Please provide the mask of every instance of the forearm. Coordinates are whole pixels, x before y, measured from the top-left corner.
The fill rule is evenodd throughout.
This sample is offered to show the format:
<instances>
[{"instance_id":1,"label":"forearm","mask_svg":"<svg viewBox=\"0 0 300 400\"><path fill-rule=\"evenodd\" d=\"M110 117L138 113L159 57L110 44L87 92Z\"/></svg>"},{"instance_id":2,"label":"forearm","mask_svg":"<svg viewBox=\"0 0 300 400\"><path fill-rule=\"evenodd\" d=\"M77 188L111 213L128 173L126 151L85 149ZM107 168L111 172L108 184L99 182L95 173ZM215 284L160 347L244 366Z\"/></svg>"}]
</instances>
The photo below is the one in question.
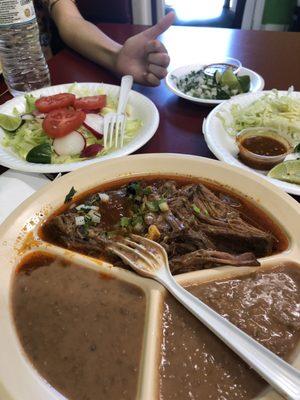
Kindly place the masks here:
<instances>
[{"instance_id":1,"label":"forearm","mask_svg":"<svg viewBox=\"0 0 300 400\"><path fill-rule=\"evenodd\" d=\"M109 69L120 76L125 75L132 75L136 83L154 86L158 86L167 73L167 68L170 60L166 49L162 43L157 40L158 36L168 29L173 22L175 17L174 13L170 13L155 25L138 34L127 39L123 45L118 44L107 36L94 25L84 19L81 15L75 3L75 0L42 0L49 8L50 13L57 26L63 41L84 56L97 63Z\"/></svg>"},{"instance_id":2,"label":"forearm","mask_svg":"<svg viewBox=\"0 0 300 400\"><path fill-rule=\"evenodd\" d=\"M53 17L55 21L62 39L65 43L84 56L93 61L111 70L115 71L116 58L119 51L122 46L108 37L93 24L83 19L79 13L74 15L65 15L65 13L59 13L58 10L53 10Z\"/></svg>"}]
</instances>

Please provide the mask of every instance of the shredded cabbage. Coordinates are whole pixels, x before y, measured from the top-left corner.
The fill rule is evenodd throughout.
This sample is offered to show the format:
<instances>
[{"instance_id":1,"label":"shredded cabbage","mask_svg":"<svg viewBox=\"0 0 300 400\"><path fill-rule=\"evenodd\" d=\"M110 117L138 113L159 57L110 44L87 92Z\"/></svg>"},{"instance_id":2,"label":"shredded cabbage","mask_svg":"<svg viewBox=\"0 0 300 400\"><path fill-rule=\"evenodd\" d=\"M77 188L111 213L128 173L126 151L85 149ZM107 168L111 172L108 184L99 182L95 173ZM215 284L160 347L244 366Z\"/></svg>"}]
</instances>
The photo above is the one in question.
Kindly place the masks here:
<instances>
[{"instance_id":1,"label":"shredded cabbage","mask_svg":"<svg viewBox=\"0 0 300 400\"><path fill-rule=\"evenodd\" d=\"M52 146L53 140L46 135L42 127L42 121L38 119L25 121L15 132L6 132L2 141L3 147L9 147L24 160L28 153L32 148L44 143L48 143ZM76 82L69 87L68 92L75 94L77 97L81 97L106 94L104 88L98 88L94 90L80 86ZM142 121L138 119L132 119L128 118L126 124L124 141L124 145L130 142L136 135L142 125ZM80 155L68 156L60 156L56 154L52 147L51 163L55 163L60 164L80 161L85 160ZM108 113L116 112L117 108L117 99L108 94L106 107L102 109L100 114L103 116ZM103 139L97 139L89 130L82 126L79 130L81 134L85 137L87 145L98 143L103 145ZM36 98L31 95L25 95L25 113L30 113L36 109L35 104ZM103 156L116 150L115 146L100 152L97 157ZM126 110L127 117L131 114L132 107L129 105ZM18 115L22 114L18 110L14 110L14 114Z\"/></svg>"},{"instance_id":2,"label":"shredded cabbage","mask_svg":"<svg viewBox=\"0 0 300 400\"><path fill-rule=\"evenodd\" d=\"M264 95L249 105L244 107L238 104L233 104L229 112L227 111L219 112L217 115L222 122L224 128L231 136L235 136L243 129L251 127L268 127L276 129L294 145L300 142L300 98L296 98L292 93L292 90L289 90L286 95L280 95L277 90L274 90L270 93Z\"/></svg>"}]
</instances>

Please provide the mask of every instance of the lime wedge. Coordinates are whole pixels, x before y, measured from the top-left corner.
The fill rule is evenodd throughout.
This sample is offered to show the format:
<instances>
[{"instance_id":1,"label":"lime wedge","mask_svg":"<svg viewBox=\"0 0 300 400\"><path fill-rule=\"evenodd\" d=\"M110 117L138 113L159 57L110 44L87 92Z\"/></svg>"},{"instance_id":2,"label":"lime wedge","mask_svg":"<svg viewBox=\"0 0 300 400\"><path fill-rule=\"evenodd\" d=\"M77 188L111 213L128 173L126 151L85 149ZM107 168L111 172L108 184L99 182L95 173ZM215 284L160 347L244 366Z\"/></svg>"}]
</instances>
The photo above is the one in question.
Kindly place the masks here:
<instances>
[{"instance_id":1,"label":"lime wedge","mask_svg":"<svg viewBox=\"0 0 300 400\"><path fill-rule=\"evenodd\" d=\"M11 116L4 114L0 114L0 127L6 130L11 132L14 131L19 128L20 124L21 126L22 121L21 117L17 116Z\"/></svg>"},{"instance_id":2,"label":"lime wedge","mask_svg":"<svg viewBox=\"0 0 300 400\"><path fill-rule=\"evenodd\" d=\"M296 160L292 160L286 161L275 166L274 168L269 171L268 176L272 178L284 181L291 183L299 184L300 186L300 159Z\"/></svg>"},{"instance_id":3,"label":"lime wedge","mask_svg":"<svg viewBox=\"0 0 300 400\"><path fill-rule=\"evenodd\" d=\"M231 68L228 68L222 75L221 79L221 83L224 87L226 84L229 88L233 89L238 87L240 85L236 76L233 72Z\"/></svg>"}]
</instances>

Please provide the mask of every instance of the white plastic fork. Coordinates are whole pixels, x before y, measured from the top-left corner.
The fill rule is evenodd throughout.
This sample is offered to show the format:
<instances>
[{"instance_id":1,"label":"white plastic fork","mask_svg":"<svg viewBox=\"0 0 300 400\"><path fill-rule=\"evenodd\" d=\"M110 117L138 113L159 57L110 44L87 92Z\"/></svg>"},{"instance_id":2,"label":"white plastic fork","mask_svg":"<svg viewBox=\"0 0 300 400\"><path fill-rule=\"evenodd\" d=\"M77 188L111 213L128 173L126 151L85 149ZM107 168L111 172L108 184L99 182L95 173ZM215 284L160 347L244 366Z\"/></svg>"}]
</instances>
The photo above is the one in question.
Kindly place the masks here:
<instances>
[{"instance_id":1,"label":"white plastic fork","mask_svg":"<svg viewBox=\"0 0 300 400\"><path fill-rule=\"evenodd\" d=\"M292 400L300 400L300 372L231 323L189 292L179 285L170 273L167 254L164 248L157 243L143 237L132 234L129 238L120 239L110 243L107 248L121 258L124 262L132 267L135 271L144 276L154 279L159 282L180 302L197 318L203 323L229 347L237 354L251 367L257 372L276 390L287 399Z\"/></svg>"},{"instance_id":2,"label":"white plastic fork","mask_svg":"<svg viewBox=\"0 0 300 400\"><path fill-rule=\"evenodd\" d=\"M116 113L110 113L104 116L104 149L110 148L114 145L117 149L119 144L121 148L124 142L125 126L126 122L126 118L125 111L128 100L129 94L133 84L133 76L127 75L122 77L119 97L117 111Z\"/></svg>"}]
</instances>

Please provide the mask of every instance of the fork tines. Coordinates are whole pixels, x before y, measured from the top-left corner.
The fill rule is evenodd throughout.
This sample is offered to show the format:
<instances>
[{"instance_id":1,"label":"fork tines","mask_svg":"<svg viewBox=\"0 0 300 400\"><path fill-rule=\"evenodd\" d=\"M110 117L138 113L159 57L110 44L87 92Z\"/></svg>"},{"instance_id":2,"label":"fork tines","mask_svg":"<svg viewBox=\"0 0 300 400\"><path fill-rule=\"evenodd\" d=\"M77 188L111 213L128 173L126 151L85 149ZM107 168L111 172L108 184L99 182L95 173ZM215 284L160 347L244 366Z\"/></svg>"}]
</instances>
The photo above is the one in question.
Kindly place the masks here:
<instances>
[{"instance_id":1,"label":"fork tines","mask_svg":"<svg viewBox=\"0 0 300 400\"><path fill-rule=\"evenodd\" d=\"M130 238L120 238L116 241L112 242L108 245L108 249L123 260L126 264L130 265L134 269L141 271L148 272L156 270L159 266L159 261L155 255L154 248L150 246L153 242L147 239L137 235L131 235Z\"/></svg>"},{"instance_id":2,"label":"fork tines","mask_svg":"<svg viewBox=\"0 0 300 400\"><path fill-rule=\"evenodd\" d=\"M104 116L104 148L111 148L113 145L115 148L122 147L124 143L124 136L125 130L126 118L124 114L111 113Z\"/></svg>"}]
</instances>

